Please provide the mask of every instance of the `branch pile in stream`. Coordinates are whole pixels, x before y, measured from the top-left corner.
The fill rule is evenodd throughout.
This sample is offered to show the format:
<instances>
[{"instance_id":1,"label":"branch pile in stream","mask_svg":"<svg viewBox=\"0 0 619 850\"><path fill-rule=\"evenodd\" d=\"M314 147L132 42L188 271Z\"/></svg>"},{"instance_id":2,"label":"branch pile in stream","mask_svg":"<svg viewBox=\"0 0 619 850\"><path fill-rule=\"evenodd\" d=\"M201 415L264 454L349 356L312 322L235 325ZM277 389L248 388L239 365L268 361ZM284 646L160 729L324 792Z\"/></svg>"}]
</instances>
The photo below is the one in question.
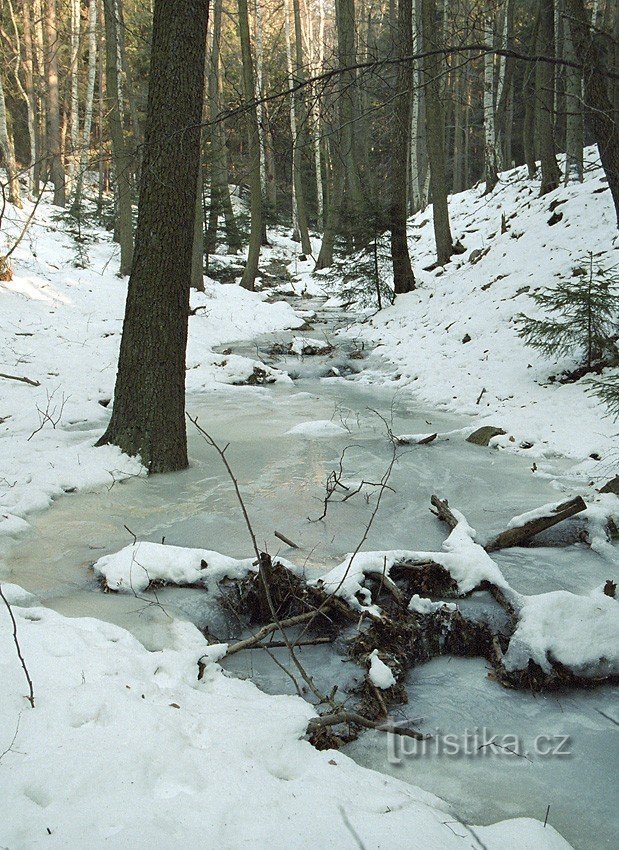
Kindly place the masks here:
<instances>
[{"instance_id":1,"label":"branch pile in stream","mask_svg":"<svg viewBox=\"0 0 619 850\"><path fill-rule=\"evenodd\" d=\"M452 530L440 553L411 552L357 553L320 579L308 582L294 565L261 553L258 561L240 561L202 550L176 550L187 554L181 566L173 547L144 544L143 552L126 551L101 559L95 567L113 589L134 590L132 576L143 582L170 583L220 589L220 602L255 633L227 646L226 656L253 648L269 650L285 645L299 670L300 661L294 654L296 646L338 641L351 658L367 672L354 692L359 701L355 707L336 701L337 681L330 695L319 695L312 680L302 671L325 713L309 722L308 735L316 747L334 747L357 736L363 728L377 728L419 738L425 736L410 727L389 725L390 708L406 702L405 678L415 666L440 656L481 657L489 664L489 675L504 687L540 691L568 687L586 688L619 681L619 657L614 643L619 634L619 604L614 598L615 586L611 581L595 596L580 596L562 591L525 597L513 591L488 553L517 540L522 541L586 507L580 498L526 514L510 522L508 529L482 546L462 514L451 509L446 500L433 496L431 502L437 516ZM466 617L450 600L467 597L479 591L489 591L503 611L500 627Z\"/></svg>"}]
</instances>

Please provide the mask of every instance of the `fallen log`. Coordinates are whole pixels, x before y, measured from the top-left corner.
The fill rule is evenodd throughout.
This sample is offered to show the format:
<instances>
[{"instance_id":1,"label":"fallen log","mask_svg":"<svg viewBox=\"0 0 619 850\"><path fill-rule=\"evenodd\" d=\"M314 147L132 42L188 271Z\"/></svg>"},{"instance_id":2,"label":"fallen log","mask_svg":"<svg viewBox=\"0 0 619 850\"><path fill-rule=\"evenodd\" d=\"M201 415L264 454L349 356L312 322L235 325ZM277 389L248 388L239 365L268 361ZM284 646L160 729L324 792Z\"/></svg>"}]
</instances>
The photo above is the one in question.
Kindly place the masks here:
<instances>
[{"instance_id":1,"label":"fallen log","mask_svg":"<svg viewBox=\"0 0 619 850\"><path fill-rule=\"evenodd\" d=\"M586 509L587 505L582 497L578 496L568 501L548 506L546 512L542 514L535 511L514 518L505 530L483 545L487 553L525 544L538 534ZM431 503L436 510L432 512L452 529L458 524L458 520L449 507L448 501L432 494Z\"/></svg>"},{"instance_id":2,"label":"fallen log","mask_svg":"<svg viewBox=\"0 0 619 850\"><path fill-rule=\"evenodd\" d=\"M518 522L519 518L515 518L507 529L488 542L484 547L489 552L525 544L538 534L547 529L585 510L587 506L582 497L578 496L568 501L549 507L547 513L538 515L527 519L528 514L522 515L522 522Z\"/></svg>"}]
</instances>

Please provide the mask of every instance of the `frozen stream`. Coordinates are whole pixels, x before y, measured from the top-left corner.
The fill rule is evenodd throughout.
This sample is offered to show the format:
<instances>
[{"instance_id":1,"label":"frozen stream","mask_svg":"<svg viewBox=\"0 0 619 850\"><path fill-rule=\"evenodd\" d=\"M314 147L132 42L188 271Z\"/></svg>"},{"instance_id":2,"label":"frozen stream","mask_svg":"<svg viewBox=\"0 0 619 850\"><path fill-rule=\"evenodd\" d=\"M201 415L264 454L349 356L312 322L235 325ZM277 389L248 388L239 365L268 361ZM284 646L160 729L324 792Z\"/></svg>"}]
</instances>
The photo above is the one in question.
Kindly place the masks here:
<instances>
[{"instance_id":1,"label":"frozen stream","mask_svg":"<svg viewBox=\"0 0 619 850\"><path fill-rule=\"evenodd\" d=\"M333 565L357 546L372 509L361 494L343 504L332 504L324 522L307 522L321 515L326 478L346 445L346 479L379 481L391 457L384 424L374 410L393 422L394 433L445 431L470 424L466 418L423 409L383 381L372 382L372 372L346 378L321 378L332 366L381 369L376 359L348 361L346 350L329 357L279 359L277 366L295 373L296 381L265 387L222 387L188 400L188 409L220 444L231 444L227 454L244 493L259 542L316 572ZM416 669L410 676L409 703L403 710L423 731L478 735L480 745L494 736L516 735L528 749L537 735L570 735L569 755L520 757L491 747L455 757L429 751L424 755L389 754L386 735L366 732L347 752L359 763L413 782L453 802L461 815L479 824L520 815L548 819L577 849L616 847L616 695L610 688L540 697L505 690L489 679L483 661L443 658ZM179 474L119 482L103 493L67 495L31 521L33 530L0 563L0 578L22 585L50 607L68 616L93 616L124 625L152 649L165 645L169 614L186 617L225 639L234 629L198 590L168 589L158 591L159 606L128 596L101 593L89 567L93 560L132 542L125 525L140 539L213 549L239 558L251 554L250 542L231 487L217 456L194 430L189 431L191 468ZM561 497L547 472L561 472L560 464L533 474L528 459L473 446L458 435L447 442L402 449L378 515L364 549L438 549L446 533L428 509L432 492L449 499L479 531L499 530L511 516ZM613 575L612 565L580 544L566 549L514 550L496 557L510 582L524 593L561 588L584 593ZM262 651L256 650L234 656L234 670L270 692L295 692L290 681ZM326 684L363 674L353 664L343 663L332 648L300 650L305 661ZM318 435L288 434L300 422L328 420L342 427ZM333 314L307 334L315 338L330 334L339 317ZM273 536L278 529L301 548L295 553ZM256 357L256 345L232 345L233 352ZM266 359L272 338L255 341ZM286 342L292 335L278 334L276 340Z\"/></svg>"}]
</instances>

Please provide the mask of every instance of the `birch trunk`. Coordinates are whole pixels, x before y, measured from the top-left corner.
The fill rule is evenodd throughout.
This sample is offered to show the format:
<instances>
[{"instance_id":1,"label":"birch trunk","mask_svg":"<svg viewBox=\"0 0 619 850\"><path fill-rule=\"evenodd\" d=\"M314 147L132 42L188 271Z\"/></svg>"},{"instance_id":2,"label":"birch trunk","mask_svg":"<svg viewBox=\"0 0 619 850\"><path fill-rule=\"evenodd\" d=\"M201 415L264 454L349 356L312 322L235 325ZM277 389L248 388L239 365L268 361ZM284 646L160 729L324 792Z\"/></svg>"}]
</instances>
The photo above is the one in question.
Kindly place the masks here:
<instances>
[{"instance_id":1,"label":"birch trunk","mask_svg":"<svg viewBox=\"0 0 619 850\"><path fill-rule=\"evenodd\" d=\"M58 206L64 207L66 203L65 175L61 155L62 146L61 141L60 111L58 69L58 52L60 45L57 28L56 7L56 0L47 0L45 21L47 40L47 113L48 117L47 152L50 162L52 183L54 188L53 203Z\"/></svg>"},{"instance_id":2,"label":"birch trunk","mask_svg":"<svg viewBox=\"0 0 619 850\"><path fill-rule=\"evenodd\" d=\"M485 147L484 152L485 176L485 194L492 192L498 183L498 173L496 153L495 114L494 91L494 17L488 3L485 10L484 25L484 43L485 47L484 62L484 90L483 99Z\"/></svg>"},{"instance_id":3,"label":"birch trunk","mask_svg":"<svg viewBox=\"0 0 619 850\"><path fill-rule=\"evenodd\" d=\"M75 190L73 202L73 209L80 209L84 177L90 165L90 145L94 106L94 95L97 70L97 23L98 11L97 6L98 0L89 0L88 31L88 68L85 107L83 130L81 140L81 149L75 184Z\"/></svg>"},{"instance_id":4,"label":"birch trunk","mask_svg":"<svg viewBox=\"0 0 619 850\"><path fill-rule=\"evenodd\" d=\"M67 190L69 194L74 190L79 158L79 60L80 34L80 0L71 0L70 13L70 52L71 74L70 107L70 148L67 160Z\"/></svg>"}]
</instances>

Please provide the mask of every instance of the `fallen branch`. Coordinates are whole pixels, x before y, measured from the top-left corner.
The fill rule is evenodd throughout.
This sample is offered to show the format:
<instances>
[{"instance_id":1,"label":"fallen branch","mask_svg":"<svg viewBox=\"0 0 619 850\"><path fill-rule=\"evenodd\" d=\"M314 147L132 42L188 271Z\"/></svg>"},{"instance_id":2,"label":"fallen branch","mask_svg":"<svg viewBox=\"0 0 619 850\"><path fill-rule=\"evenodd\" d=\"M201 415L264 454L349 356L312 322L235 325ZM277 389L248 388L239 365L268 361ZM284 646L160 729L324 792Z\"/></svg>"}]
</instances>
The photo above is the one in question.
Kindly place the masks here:
<instances>
[{"instance_id":1,"label":"fallen branch","mask_svg":"<svg viewBox=\"0 0 619 850\"><path fill-rule=\"evenodd\" d=\"M550 507L547 514L535 517L527 520L524 514L522 524L516 524L502 532L484 546L487 552L491 552L506 548L522 545L541 532L585 510L587 506L582 497L578 496L568 501ZM517 523L518 517L511 521Z\"/></svg>"},{"instance_id":2,"label":"fallen branch","mask_svg":"<svg viewBox=\"0 0 619 850\"><path fill-rule=\"evenodd\" d=\"M0 378L18 381L19 382L25 383L31 386L37 387L41 385L40 382L31 379L25 376L18 376L4 373L0 373Z\"/></svg>"},{"instance_id":3,"label":"fallen branch","mask_svg":"<svg viewBox=\"0 0 619 850\"><path fill-rule=\"evenodd\" d=\"M355 724L363 727L377 730L399 735L413 738L417 740L426 740L431 739L432 735L427 735L410 728L393 724L383 721L373 721L354 711L343 711L332 714L320 716L309 721L307 728L307 734L311 736L313 734L324 728L347 723Z\"/></svg>"},{"instance_id":4,"label":"fallen branch","mask_svg":"<svg viewBox=\"0 0 619 850\"><path fill-rule=\"evenodd\" d=\"M295 549L301 548L284 535L278 531L274 531L274 536L283 542L288 546Z\"/></svg>"},{"instance_id":5,"label":"fallen branch","mask_svg":"<svg viewBox=\"0 0 619 850\"><path fill-rule=\"evenodd\" d=\"M435 515L452 529L456 527L459 522L449 507L447 499L441 500L437 495L431 495L431 503L436 509Z\"/></svg>"}]
</instances>

